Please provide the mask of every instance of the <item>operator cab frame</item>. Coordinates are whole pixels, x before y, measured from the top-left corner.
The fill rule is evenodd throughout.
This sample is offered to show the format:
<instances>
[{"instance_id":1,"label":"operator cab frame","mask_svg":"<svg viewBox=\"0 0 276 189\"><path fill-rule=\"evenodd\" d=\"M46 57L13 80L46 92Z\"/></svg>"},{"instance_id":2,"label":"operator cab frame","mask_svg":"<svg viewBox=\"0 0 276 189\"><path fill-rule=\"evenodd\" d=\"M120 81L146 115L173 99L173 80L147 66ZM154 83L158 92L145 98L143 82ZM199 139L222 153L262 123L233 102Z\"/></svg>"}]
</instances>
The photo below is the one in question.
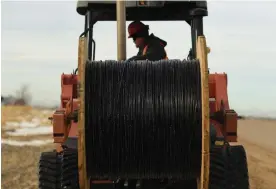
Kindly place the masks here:
<instances>
[{"instance_id":1,"label":"operator cab frame","mask_svg":"<svg viewBox=\"0 0 276 189\"><path fill-rule=\"evenodd\" d=\"M203 17L208 16L207 5L207 1L125 1L126 16L125 21L132 21L136 20L143 21L184 21L190 25L191 29L191 34L192 46L187 59L196 59L196 41L197 37L203 35ZM88 60L95 60L95 54L96 44L93 38L93 27L96 22L101 21L117 21L116 14L116 1L87 1L79 0L77 3L77 7L76 9L79 14L85 17L85 24L84 31L81 36L85 35L88 39Z\"/></svg>"}]
</instances>

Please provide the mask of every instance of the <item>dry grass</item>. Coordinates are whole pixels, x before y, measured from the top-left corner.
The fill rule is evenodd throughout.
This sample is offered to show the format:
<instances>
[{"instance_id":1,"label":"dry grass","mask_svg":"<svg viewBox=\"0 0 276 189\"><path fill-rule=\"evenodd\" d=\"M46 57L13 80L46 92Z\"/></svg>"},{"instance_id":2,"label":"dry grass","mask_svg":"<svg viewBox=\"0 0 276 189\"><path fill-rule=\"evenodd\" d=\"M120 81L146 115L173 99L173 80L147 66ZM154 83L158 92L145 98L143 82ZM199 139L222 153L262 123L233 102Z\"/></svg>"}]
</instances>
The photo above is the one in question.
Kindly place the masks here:
<instances>
[{"instance_id":1,"label":"dry grass","mask_svg":"<svg viewBox=\"0 0 276 189\"><path fill-rule=\"evenodd\" d=\"M17 140L22 141L29 140L27 141L32 140L37 140L35 139L44 140L48 140L52 138L52 135L47 134L43 135L35 136L37 135L32 136L34 135L28 136L10 136L4 133L3 136L6 136L1 138L3 138L13 140Z\"/></svg>"},{"instance_id":2,"label":"dry grass","mask_svg":"<svg viewBox=\"0 0 276 189\"><path fill-rule=\"evenodd\" d=\"M2 170L1 174L2 178L2 188L9 189L38 189L37 182L38 181L37 174L38 169L37 167L40 154L43 151L54 150L54 144L43 145L39 147L29 146L13 146L2 144L2 160L1 162L2 166ZM2 139L9 139L18 141L43 140L47 140L52 139L52 136L48 134L43 135L27 136L10 136L5 132L14 130L18 127L11 128L5 125L9 122L19 123L22 122L32 122L33 119L40 120L40 125L52 125L48 118L54 112L51 110L45 110L37 109L27 106L1 106L1 135Z\"/></svg>"},{"instance_id":3,"label":"dry grass","mask_svg":"<svg viewBox=\"0 0 276 189\"><path fill-rule=\"evenodd\" d=\"M1 109L1 137L7 139L7 138L16 140L21 138L23 137L13 137L6 134L6 132L10 132L14 131L18 128L20 124L36 122L40 125L46 125L50 126L52 121L48 120L48 117L52 116L53 112L53 110L45 110L33 108L29 106L2 106ZM18 124L13 126L8 126L8 124ZM44 138L46 137L44 136L40 136ZM49 136L48 134L47 137Z\"/></svg>"},{"instance_id":4,"label":"dry grass","mask_svg":"<svg viewBox=\"0 0 276 189\"><path fill-rule=\"evenodd\" d=\"M2 106L1 109L1 124L2 126L6 124L6 122L17 122L26 121L30 122L33 118L41 120L41 124L46 124L48 125L50 123L48 119L48 117L52 116L53 111L51 110L47 110L35 109L30 106Z\"/></svg>"},{"instance_id":5,"label":"dry grass","mask_svg":"<svg viewBox=\"0 0 276 189\"><path fill-rule=\"evenodd\" d=\"M1 187L4 189L37 189L38 187L37 183L38 183L37 171L38 171L37 167L39 158L41 152L51 150L54 148L53 145L49 145L40 147L18 147L6 145L2 145L2 173L1 171L2 182Z\"/></svg>"}]
</instances>

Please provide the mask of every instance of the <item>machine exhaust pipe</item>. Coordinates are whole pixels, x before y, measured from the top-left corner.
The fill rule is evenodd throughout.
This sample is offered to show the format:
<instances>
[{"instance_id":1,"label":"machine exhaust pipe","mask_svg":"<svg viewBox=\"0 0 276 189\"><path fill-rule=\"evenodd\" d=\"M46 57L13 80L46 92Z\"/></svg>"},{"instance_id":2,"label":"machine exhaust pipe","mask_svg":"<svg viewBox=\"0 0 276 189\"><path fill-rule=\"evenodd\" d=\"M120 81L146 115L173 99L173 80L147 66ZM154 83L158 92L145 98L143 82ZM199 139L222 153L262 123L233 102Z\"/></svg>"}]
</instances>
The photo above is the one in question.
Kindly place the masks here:
<instances>
[{"instance_id":1,"label":"machine exhaust pipe","mask_svg":"<svg viewBox=\"0 0 276 189\"><path fill-rule=\"evenodd\" d=\"M117 0L116 4L116 8L117 26L117 58L119 61L122 60L126 60L126 2L121 0Z\"/></svg>"}]
</instances>

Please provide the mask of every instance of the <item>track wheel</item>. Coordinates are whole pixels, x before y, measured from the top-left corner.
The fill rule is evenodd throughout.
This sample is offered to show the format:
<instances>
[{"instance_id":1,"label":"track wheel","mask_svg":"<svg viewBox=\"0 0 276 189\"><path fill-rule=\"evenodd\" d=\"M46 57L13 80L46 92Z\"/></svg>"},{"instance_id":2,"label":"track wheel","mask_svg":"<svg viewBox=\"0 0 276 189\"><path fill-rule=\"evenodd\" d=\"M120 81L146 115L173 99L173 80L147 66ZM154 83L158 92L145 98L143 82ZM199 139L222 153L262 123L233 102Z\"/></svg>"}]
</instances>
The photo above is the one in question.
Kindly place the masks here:
<instances>
[{"instance_id":1,"label":"track wheel","mask_svg":"<svg viewBox=\"0 0 276 189\"><path fill-rule=\"evenodd\" d=\"M60 189L60 182L61 164L60 159L57 153L58 152L42 152L40 157L39 164L39 181L38 186L39 184L39 189Z\"/></svg>"},{"instance_id":2,"label":"track wheel","mask_svg":"<svg viewBox=\"0 0 276 189\"><path fill-rule=\"evenodd\" d=\"M245 150L243 146L242 145L238 145L236 146L230 146L230 153L229 166L230 164L229 173L229 183L230 189L249 189L249 180L247 163L247 159Z\"/></svg>"},{"instance_id":3,"label":"track wheel","mask_svg":"<svg viewBox=\"0 0 276 189\"><path fill-rule=\"evenodd\" d=\"M209 189L226 189L227 187L227 159L228 159L225 147L221 146L215 146L211 148L210 153L210 161L209 180Z\"/></svg>"},{"instance_id":4,"label":"track wheel","mask_svg":"<svg viewBox=\"0 0 276 189\"><path fill-rule=\"evenodd\" d=\"M62 189L79 189L78 169L78 153L76 149L72 149L66 148L68 149L64 149L62 157L62 166L61 179L61 183Z\"/></svg>"}]
</instances>

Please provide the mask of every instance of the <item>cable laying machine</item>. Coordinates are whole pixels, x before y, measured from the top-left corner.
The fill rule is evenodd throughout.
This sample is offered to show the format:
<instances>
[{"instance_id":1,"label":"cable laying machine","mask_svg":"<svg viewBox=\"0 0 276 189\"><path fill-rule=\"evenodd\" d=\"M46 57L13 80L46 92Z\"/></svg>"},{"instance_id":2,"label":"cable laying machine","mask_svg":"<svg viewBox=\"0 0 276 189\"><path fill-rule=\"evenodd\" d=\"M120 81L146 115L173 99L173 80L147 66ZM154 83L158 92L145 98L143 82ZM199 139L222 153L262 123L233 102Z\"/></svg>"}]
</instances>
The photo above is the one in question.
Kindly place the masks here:
<instances>
[{"instance_id":1,"label":"cable laying machine","mask_svg":"<svg viewBox=\"0 0 276 189\"><path fill-rule=\"evenodd\" d=\"M58 189L62 188L79 189L101 188L134 189L159 189L163 188L178 189L249 189L246 153L242 145L237 145L237 126L238 114L229 106L227 92L227 74L209 73L207 55L211 51L206 45L206 41L203 31L203 17L208 15L207 1L77 1L77 12L85 17L85 26L84 31L79 37L78 60L78 68L71 74L61 74L61 108L56 110L51 118L53 125L53 136L56 150L48 152L42 152L39 161L39 189ZM146 60L142 61L126 61L126 22L134 20L147 21L184 21L191 26L192 47L186 60L178 60L174 59L155 61ZM102 21L117 21L117 61L95 61L96 42L93 38L93 27L95 23Z\"/></svg>"}]
</instances>

